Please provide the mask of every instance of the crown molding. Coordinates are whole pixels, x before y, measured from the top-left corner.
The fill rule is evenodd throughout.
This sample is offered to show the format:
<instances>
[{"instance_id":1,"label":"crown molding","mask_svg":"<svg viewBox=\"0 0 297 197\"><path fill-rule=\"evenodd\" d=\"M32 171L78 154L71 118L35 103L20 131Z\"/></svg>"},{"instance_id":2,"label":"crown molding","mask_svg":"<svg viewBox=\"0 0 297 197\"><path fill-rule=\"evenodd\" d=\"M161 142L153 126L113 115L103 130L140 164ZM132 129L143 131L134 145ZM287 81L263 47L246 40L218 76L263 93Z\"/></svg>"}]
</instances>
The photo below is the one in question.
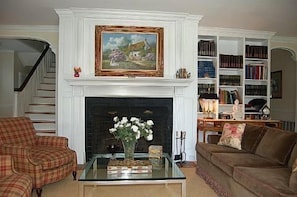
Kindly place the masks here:
<instances>
[{"instance_id":1,"label":"crown molding","mask_svg":"<svg viewBox=\"0 0 297 197\"><path fill-rule=\"evenodd\" d=\"M291 43L296 43L297 45L297 37L289 37L277 36L273 36L271 40L272 41L276 42Z\"/></svg>"},{"instance_id":2,"label":"crown molding","mask_svg":"<svg viewBox=\"0 0 297 197\"><path fill-rule=\"evenodd\" d=\"M201 15L192 15L188 13L180 12L167 12L155 11L135 10L115 9L93 8L79 8L71 7L73 8L65 9L55 9L55 10L57 14L63 16L61 15L68 16L73 15L77 17L95 18L106 19L120 19L127 18L125 19L150 20L158 21L160 20L164 21L185 20L183 19L191 20L200 21L202 17Z\"/></svg>"},{"instance_id":3,"label":"crown molding","mask_svg":"<svg viewBox=\"0 0 297 197\"><path fill-rule=\"evenodd\" d=\"M59 30L59 26L55 25L0 25L0 30L13 31L26 31L43 32L58 32Z\"/></svg>"},{"instance_id":4,"label":"crown molding","mask_svg":"<svg viewBox=\"0 0 297 197\"><path fill-rule=\"evenodd\" d=\"M199 35L213 35L224 36L239 37L237 36L243 37L247 37L251 38L252 37L259 38L268 39L272 38L275 34L275 32L265 31L249 30L245 29L229 28L210 27L203 26L199 26L198 29Z\"/></svg>"}]
</instances>

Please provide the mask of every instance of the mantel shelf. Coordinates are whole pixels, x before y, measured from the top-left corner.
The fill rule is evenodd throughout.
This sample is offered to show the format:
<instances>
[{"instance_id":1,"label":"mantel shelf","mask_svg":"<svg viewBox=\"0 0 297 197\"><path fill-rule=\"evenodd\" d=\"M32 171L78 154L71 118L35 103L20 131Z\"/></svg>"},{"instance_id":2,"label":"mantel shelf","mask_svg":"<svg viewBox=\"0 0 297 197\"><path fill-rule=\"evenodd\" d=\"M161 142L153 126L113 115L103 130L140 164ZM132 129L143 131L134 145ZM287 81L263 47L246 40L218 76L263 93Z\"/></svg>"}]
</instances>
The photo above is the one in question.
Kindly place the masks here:
<instances>
[{"instance_id":1,"label":"mantel shelf","mask_svg":"<svg viewBox=\"0 0 297 197\"><path fill-rule=\"evenodd\" d=\"M114 85L121 86L137 86L158 87L185 87L190 85L195 80L191 79L175 79L165 78L143 77L137 77L133 78L121 77L107 77L89 78L79 77L77 78L65 78L66 81L72 86L116 86Z\"/></svg>"}]
</instances>

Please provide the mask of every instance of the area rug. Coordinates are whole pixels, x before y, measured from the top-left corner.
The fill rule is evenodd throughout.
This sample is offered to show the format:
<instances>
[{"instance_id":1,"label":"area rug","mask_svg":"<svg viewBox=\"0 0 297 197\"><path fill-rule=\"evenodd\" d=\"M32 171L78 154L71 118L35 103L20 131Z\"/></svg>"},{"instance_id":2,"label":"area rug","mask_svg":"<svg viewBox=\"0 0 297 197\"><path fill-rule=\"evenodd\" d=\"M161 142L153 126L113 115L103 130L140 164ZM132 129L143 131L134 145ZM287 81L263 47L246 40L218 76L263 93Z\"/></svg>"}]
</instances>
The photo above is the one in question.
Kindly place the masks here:
<instances>
[{"instance_id":1,"label":"area rug","mask_svg":"<svg viewBox=\"0 0 297 197\"><path fill-rule=\"evenodd\" d=\"M196 167L196 162L192 161L185 161L181 162L176 162L177 166L181 168L192 168Z\"/></svg>"},{"instance_id":2,"label":"area rug","mask_svg":"<svg viewBox=\"0 0 297 197\"><path fill-rule=\"evenodd\" d=\"M207 184L212 188L219 197L232 197L232 195L224 190L224 188L214 179L210 176L203 170L198 166L196 168L196 172L205 182Z\"/></svg>"},{"instance_id":3,"label":"area rug","mask_svg":"<svg viewBox=\"0 0 297 197\"><path fill-rule=\"evenodd\" d=\"M127 188L125 185L121 188L112 188L112 190L109 188L101 188L104 190L96 191L96 187L90 188L90 192L94 194L86 195L86 197L95 197L99 195L105 197L119 197L117 196L126 197L156 197L160 196L165 197L175 197L176 187L174 186L169 188L165 185L162 187L158 187L154 190L150 191L149 192L150 188L142 188L142 186L137 187L133 188ZM182 167L181 169L186 177L186 183L187 197L217 197L216 193L195 173L195 168L190 168ZM79 181L72 181L72 175L70 174L67 178L55 183L49 184L43 187L42 197L67 197L69 196L74 197L78 197L78 191ZM33 190L32 197L36 197L36 192L37 191ZM81 174L82 170L78 170L78 178ZM112 192L117 193L114 195L111 193L106 193L107 192ZM105 192L106 195L101 195L101 192ZM141 195L136 195L140 193L138 192L142 192ZM118 193L116 192L118 189Z\"/></svg>"}]
</instances>

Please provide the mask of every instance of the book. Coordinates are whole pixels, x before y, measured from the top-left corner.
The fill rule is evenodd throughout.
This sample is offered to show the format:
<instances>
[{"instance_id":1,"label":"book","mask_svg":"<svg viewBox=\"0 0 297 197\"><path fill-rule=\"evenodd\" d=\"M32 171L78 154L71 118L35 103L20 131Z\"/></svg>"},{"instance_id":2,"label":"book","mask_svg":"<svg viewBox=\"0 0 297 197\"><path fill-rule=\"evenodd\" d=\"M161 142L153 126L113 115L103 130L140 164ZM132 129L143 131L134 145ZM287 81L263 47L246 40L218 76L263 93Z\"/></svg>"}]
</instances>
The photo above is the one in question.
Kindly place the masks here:
<instances>
[{"instance_id":1,"label":"book","mask_svg":"<svg viewBox=\"0 0 297 197\"><path fill-rule=\"evenodd\" d=\"M110 160L107 166L107 174L128 173L152 173L152 165L150 160Z\"/></svg>"}]
</instances>

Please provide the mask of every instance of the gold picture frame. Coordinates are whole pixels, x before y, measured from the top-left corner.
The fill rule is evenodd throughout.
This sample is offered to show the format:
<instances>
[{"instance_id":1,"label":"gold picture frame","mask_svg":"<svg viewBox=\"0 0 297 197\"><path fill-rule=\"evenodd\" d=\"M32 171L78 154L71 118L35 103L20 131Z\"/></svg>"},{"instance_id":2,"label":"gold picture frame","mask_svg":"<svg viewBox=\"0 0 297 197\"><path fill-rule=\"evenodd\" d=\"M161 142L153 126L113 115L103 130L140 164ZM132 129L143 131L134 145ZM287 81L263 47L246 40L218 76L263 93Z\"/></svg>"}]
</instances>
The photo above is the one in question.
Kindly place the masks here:
<instances>
[{"instance_id":1,"label":"gold picture frame","mask_svg":"<svg viewBox=\"0 0 297 197\"><path fill-rule=\"evenodd\" d=\"M160 27L147 27L125 26L105 26L97 25L95 28L95 76L123 76L134 77L138 76L143 77L163 77L164 73L163 56L164 29Z\"/></svg>"}]
</instances>

